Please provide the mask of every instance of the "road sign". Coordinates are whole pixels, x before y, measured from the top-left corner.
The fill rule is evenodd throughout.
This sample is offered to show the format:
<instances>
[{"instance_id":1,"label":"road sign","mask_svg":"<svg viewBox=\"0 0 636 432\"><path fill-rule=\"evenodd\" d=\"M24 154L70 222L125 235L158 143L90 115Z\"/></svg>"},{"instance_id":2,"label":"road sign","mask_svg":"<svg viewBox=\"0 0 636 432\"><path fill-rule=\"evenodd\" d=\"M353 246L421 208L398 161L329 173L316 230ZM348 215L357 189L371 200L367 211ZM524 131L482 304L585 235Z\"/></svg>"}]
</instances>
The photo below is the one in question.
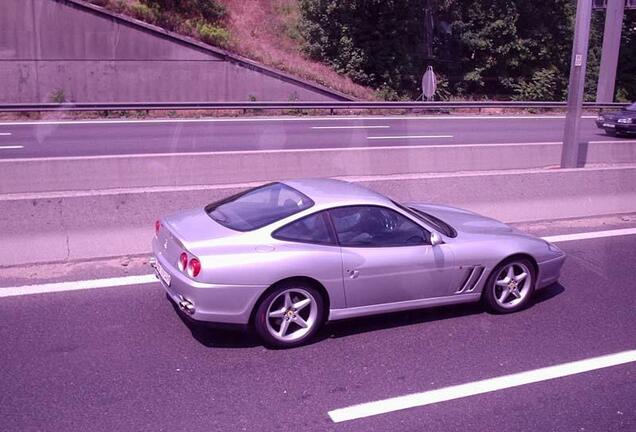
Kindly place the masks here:
<instances>
[{"instance_id":1,"label":"road sign","mask_svg":"<svg viewBox=\"0 0 636 432\"><path fill-rule=\"evenodd\" d=\"M434 74L432 66L428 66L427 69L422 78L422 91L427 100L431 100L436 92L437 82L435 74Z\"/></svg>"}]
</instances>

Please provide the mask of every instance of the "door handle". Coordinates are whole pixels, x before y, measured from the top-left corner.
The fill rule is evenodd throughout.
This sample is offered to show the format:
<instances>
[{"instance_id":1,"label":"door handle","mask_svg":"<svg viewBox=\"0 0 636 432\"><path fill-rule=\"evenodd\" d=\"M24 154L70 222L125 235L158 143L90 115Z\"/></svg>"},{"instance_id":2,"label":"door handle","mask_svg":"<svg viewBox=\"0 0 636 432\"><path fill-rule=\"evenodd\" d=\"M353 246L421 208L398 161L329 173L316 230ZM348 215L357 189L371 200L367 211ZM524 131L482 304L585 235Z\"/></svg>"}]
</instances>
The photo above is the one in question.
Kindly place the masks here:
<instances>
[{"instance_id":1,"label":"door handle","mask_svg":"<svg viewBox=\"0 0 636 432\"><path fill-rule=\"evenodd\" d=\"M359 271L357 270L346 270L349 275L350 278L353 279L357 278L359 274Z\"/></svg>"}]
</instances>

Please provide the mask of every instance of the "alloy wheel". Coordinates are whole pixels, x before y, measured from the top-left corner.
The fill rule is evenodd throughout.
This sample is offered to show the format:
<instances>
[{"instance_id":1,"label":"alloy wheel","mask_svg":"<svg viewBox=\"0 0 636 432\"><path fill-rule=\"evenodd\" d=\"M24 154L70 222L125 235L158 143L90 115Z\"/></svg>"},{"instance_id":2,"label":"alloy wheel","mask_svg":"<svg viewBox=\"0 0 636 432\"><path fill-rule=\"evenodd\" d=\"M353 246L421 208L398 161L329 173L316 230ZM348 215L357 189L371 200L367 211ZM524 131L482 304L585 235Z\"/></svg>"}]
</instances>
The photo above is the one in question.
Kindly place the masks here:
<instances>
[{"instance_id":1,"label":"alloy wheel","mask_svg":"<svg viewBox=\"0 0 636 432\"><path fill-rule=\"evenodd\" d=\"M499 306L505 309L510 309L514 308L526 299L531 290L532 284L532 274L526 264L519 262L514 262L506 265L499 271L495 279L494 286L494 299Z\"/></svg>"},{"instance_id":2,"label":"alloy wheel","mask_svg":"<svg viewBox=\"0 0 636 432\"><path fill-rule=\"evenodd\" d=\"M266 326L267 330L272 337L278 341L285 343L293 342L302 338L314 328L318 322L318 307L315 297L308 291L301 288L290 288L279 293L269 304L266 313Z\"/></svg>"}]
</instances>

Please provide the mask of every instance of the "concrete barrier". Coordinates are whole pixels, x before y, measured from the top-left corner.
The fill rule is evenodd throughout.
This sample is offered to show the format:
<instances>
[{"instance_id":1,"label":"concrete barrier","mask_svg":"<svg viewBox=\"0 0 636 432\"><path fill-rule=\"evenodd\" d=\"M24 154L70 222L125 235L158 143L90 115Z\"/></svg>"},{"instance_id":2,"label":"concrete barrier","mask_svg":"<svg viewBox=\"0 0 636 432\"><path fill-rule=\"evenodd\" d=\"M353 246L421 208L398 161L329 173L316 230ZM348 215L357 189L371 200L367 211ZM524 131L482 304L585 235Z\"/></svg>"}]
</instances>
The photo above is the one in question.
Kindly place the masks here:
<instances>
[{"instance_id":1,"label":"concrete barrier","mask_svg":"<svg viewBox=\"0 0 636 432\"><path fill-rule=\"evenodd\" d=\"M484 145L452 145L412 147L379 147L331 149L250 151L199 153L189 153L178 155L136 155L0 160L0 194L141 187L230 184L257 181L268 181L287 178L403 174L538 168L559 165L561 144L488 144ZM632 142L586 144L586 158L580 164L600 164L636 163L636 147Z\"/></svg>"},{"instance_id":2,"label":"concrete barrier","mask_svg":"<svg viewBox=\"0 0 636 432\"><path fill-rule=\"evenodd\" d=\"M153 222L157 217L182 208L198 207L256 184L245 183L211 186L116 190L79 193L67 193L29 194L0 197L0 267L30 263L84 259L148 253L153 232ZM551 169L416 175L391 175L344 178L386 194L398 200L446 203L462 207L509 222L515 222L632 212L636 211L636 164L612 167L556 170Z\"/></svg>"}]
</instances>

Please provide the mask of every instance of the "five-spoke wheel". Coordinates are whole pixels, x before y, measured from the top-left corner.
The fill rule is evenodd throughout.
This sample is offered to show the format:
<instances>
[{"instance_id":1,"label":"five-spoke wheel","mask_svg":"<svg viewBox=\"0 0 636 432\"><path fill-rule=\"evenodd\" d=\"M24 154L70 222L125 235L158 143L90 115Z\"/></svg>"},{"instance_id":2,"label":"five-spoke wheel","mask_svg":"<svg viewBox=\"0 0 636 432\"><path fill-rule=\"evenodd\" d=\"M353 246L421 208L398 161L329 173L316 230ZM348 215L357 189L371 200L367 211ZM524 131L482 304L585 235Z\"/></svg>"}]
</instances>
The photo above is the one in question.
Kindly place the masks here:
<instances>
[{"instance_id":1,"label":"five-spoke wheel","mask_svg":"<svg viewBox=\"0 0 636 432\"><path fill-rule=\"evenodd\" d=\"M255 329L263 341L269 345L279 347L287 347L298 346L313 336L322 323L323 309L323 299L319 292L312 287L296 284L285 284L275 288L261 301L256 312L255 321Z\"/></svg>"},{"instance_id":2,"label":"five-spoke wheel","mask_svg":"<svg viewBox=\"0 0 636 432\"><path fill-rule=\"evenodd\" d=\"M502 313L513 312L519 310L525 306L529 300L534 289L534 269L531 263L526 259L519 258L507 261L497 266L490 276L484 289L483 298L489 308L495 312Z\"/></svg>"}]
</instances>

